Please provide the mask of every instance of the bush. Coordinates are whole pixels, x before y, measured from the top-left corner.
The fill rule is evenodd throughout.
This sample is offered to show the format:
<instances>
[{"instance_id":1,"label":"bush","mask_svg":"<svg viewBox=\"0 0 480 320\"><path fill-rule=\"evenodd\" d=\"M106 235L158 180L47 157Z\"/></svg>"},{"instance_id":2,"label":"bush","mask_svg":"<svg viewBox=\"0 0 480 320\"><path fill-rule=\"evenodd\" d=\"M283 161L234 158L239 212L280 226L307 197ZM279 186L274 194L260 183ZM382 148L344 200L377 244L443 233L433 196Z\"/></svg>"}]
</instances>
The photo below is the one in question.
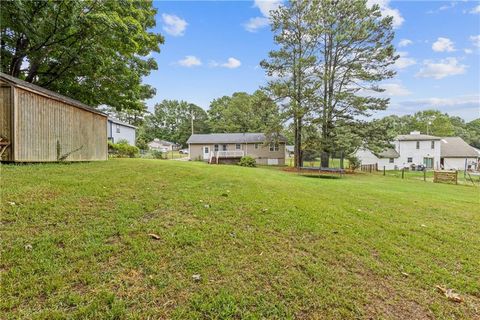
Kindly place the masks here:
<instances>
[{"instance_id":1,"label":"bush","mask_svg":"<svg viewBox=\"0 0 480 320\"><path fill-rule=\"evenodd\" d=\"M164 159L164 157L163 152L157 150L153 150L152 149L151 154L154 159Z\"/></svg>"},{"instance_id":2,"label":"bush","mask_svg":"<svg viewBox=\"0 0 480 320\"><path fill-rule=\"evenodd\" d=\"M354 171L360 167L361 166L361 162L359 158L354 155L350 155L348 158L349 164L351 169Z\"/></svg>"},{"instance_id":3,"label":"bush","mask_svg":"<svg viewBox=\"0 0 480 320\"><path fill-rule=\"evenodd\" d=\"M240 160L238 164L241 166L248 167L254 167L256 166L256 162L255 159L250 156L243 156Z\"/></svg>"},{"instance_id":4,"label":"bush","mask_svg":"<svg viewBox=\"0 0 480 320\"><path fill-rule=\"evenodd\" d=\"M139 148L130 145L124 141L120 140L117 144L110 142L108 144L109 154L110 154L115 157L124 158L133 158L138 157L139 153Z\"/></svg>"}]
</instances>

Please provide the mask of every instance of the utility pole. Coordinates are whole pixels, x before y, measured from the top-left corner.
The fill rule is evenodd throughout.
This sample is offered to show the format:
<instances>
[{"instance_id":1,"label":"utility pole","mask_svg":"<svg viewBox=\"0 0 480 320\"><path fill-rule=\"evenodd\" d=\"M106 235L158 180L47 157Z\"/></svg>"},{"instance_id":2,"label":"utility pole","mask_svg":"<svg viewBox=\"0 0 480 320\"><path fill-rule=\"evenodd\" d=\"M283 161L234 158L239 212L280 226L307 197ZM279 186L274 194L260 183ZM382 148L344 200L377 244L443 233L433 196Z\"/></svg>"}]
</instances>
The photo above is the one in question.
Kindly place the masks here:
<instances>
[{"instance_id":1,"label":"utility pole","mask_svg":"<svg viewBox=\"0 0 480 320\"><path fill-rule=\"evenodd\" d=\"M193 136L194 132L194 118L193 111L191 108L191 133Z\"/></svg>"}]
</instances>

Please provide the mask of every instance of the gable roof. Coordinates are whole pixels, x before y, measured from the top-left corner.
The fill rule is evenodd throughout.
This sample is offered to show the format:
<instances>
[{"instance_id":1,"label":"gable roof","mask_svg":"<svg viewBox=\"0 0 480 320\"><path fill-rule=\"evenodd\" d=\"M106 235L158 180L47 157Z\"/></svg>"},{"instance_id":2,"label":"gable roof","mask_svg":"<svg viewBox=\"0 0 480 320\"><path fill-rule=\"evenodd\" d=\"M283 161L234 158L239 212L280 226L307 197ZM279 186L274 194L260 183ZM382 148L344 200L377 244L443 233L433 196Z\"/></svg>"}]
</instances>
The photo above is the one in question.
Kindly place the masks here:
<instances>
[{"instance_id":1,"label":"gable roof","mask_svg":"<svg viewBox=\"0 0 480 320\"><path fill-rule=\"evenodd\" d=\"M134 129L138 128L137 127L125 122L119 120L114 118L110 118L109 116L108 121L113 123L123 125L121 126L129 127Z\"/></svg>"},{"instance_id":2,"label":"gable roof","mask_svg":"<svg viewBox=\"0 0 480 320\"><path fill-rule=\"evenodd\" d=\"M402 141L417 141L434 140L438 140L442 139L439 137L423 134L409 134L407 135L398 135L395 139L395 140Z\"/></svg>"},{"instance_id":3,"label":"gable roof","mask_svg":"<svg viewBox=\"0 0 480 320\"><path fill-rule=\"evenodd\" d=\"M457 157L462 158L467 157L471 157L475 158L480 156L476 150L465 142L462 138L458 137L445 137L441 139L441 157Z\"/></svg>"},{"instance_id":4,"label":"gable roof","mask_svg":"<svg viewBox=\"0 0 480 320\"><path fill-rule=\"evenodd\" d=\"M268 139L264 133L214 133L212 134L195 134L191 135L187 142L189 144L216 143L265 143ZM281 142L285 142L288 140L286 138L280 135L277 140Z\"/></svg>"},{"instance_id":5,"label":"gable roof","mask_svg":"<svg viewBox=\"0 0 480 320\"><path fill-rule=\"evenodd\" d=\"M106 114L83 103L55 92L36 85L22 80L6 74L0 72L0 78L8 83L12 84L16 87L19 87L28 91L40 94L61 102L68 104L87 111L105 116L107 116Z\"/></svg>"},{"instance_id":6,"label":"gable roof","mask_svg":"<svg viewBox=\"0 0 480 320\"><path fill-rule=\"evenodd\" d=\"M156 138L147 144L150 146L154 146L156 147L165 146L175 146L176 144L172 142L164 140L161 140Z\"/></svg>"}]
</instances>

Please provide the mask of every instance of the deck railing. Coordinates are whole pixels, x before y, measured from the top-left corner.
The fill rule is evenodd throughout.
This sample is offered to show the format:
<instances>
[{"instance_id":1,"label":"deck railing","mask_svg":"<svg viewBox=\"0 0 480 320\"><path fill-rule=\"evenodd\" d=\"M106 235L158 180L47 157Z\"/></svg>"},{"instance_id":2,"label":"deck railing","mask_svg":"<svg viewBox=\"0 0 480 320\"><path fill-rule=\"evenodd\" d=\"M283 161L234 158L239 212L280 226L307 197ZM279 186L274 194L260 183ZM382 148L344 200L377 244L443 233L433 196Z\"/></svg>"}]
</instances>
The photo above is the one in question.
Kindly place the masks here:
<instances>
[{"instance_id":1,"label":"deck railing","mask_svg":"<svg viewBox=\"0 0 480 320\"><path fill-rule=\"evenodd\" d=\"M210 158L209 163L216 163L220 162L218 160L222 158L240 158L244 156L244 151L242 150L233 150L227 151L229 150L225 151L212 151L210 154Z\"/></svg>"}]
</instances>

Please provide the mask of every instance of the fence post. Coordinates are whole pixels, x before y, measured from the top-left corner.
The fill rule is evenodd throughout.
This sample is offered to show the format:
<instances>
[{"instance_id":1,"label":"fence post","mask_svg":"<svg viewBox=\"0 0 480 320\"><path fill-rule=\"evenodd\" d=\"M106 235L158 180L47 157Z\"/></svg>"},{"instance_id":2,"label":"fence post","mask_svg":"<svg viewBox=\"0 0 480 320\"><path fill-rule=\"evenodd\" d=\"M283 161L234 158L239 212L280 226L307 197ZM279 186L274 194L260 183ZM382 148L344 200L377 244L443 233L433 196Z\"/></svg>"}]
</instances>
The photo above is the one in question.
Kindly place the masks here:
<instances>
[{"instance_id":1,"label":"fence post","mask_svg":"<svg viewBox=\"0 0 480 320\"><path fill-rule=\"evenodd\" d=\"M402 168L402 179L404 179L404 170L406 169Z\"/></svg>"},{"instance_id":2,"label":"fence post","mask_svg":"<svg viewBox=\"0 0 480 320\"><path fill-rule=\"evenodd\" d=\"M424 175L423 174L424 177L424 182L426 182L426 169L425 167L423 171Z\"/></svg>"},{"instance_id":3,"label":"fence post","mask_svg":"<svg viewBox=\"0 0 480 320\"><path fill-rule=\"evenodd\" d=\"M387 175L386 174L386 166L383 166L383 176Z\"/></svg>"}]
</instances>

